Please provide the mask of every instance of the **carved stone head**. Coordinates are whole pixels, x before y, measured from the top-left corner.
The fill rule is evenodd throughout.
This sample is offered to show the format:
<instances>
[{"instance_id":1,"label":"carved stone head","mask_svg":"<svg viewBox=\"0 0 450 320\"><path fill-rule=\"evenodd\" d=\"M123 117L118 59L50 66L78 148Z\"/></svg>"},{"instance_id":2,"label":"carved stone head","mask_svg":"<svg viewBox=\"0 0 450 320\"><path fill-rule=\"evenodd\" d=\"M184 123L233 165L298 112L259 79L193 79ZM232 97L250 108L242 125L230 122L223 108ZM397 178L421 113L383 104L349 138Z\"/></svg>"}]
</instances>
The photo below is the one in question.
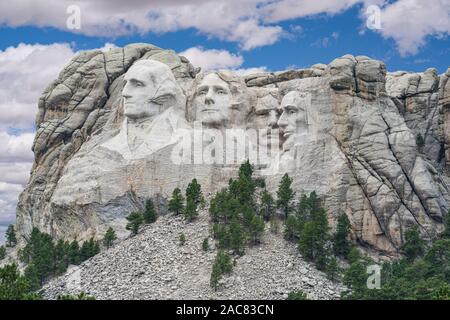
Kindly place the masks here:
<instances>
[{"instance_id":1,"label":"carved stone head","mask_svg":"<svg viewBox=\"0 0 450 320\"><path fill-rule=\"evenodd\" d=\"M284 138L283 147L284 151L290 150L294 145L297 137L308 132L307 105L307 100L298 91L289 91L283 98L281 104L282 113L278 121L278 125L280 129L283 140Z\"/></svg>"},{"instance_id":2,"label":"carved stone head","mask_svg":"<svg viewBox=\"0 0 450 320\"><path fill-rule=\"evenodd\" d=\"M281 111L277 95L278 94L277 90L269 90L271 91L265 90L258 93L258 97L257 102L251 115L250 122L250 127L259 130L259 134L261 139L259 142L266 143L272 139L279 139L278 121Z\"/></svg>"},{"instance_id":3,"label":"carved stone head","mask_svg":"<svg viewBox=\"0 0 450 320\"><path fill-rule=\"evenodd\" d=\"M225 127L225 128L237 125L244 125L244 121L248 114L250 104L242 98L247 95L239 93L239 83L235 83L224 74L220 73L209 73L198 78L193 95L193 100L192 105L195 120L200 121L204 126L218 128Z\"/></svg>"},{"instance_id":4,"label":"carved stone head","mask_svg":"<svg viewBox=\"0 0 450 320\"><path fill-rule=\"evenodd\" d=\"M151 118L161 113L171 106L178 105L180 97L183 96L181 89L177 83L171 70L167 65L161 62L153 60L141 60L132 65L124 77L124 86L122 91L124 107L124 114L128 119L135 120L145 118Z\"/></svg>"}]
</instances>

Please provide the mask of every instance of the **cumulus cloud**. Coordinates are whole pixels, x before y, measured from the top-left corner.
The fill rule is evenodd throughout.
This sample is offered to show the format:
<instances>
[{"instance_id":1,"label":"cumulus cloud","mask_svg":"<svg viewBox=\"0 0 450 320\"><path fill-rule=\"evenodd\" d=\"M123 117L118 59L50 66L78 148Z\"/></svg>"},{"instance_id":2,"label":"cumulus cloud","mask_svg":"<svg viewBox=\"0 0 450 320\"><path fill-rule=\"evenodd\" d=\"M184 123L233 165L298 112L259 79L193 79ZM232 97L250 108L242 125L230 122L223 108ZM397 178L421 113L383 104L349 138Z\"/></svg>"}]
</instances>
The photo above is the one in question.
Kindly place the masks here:
<instances>
[{"instance_id":1,"label":"cumulus cloud","mask_svg":"<svg viewBox=\"0 0 450 320\"><path fill-rule=\"evenodd\" d=\"M66 9L75 3L71 0L41 0L37 6L34 0L16 0L13 4L8 2L0 2L0 24L15 26L32 25L42 27L52 27L93 36L104 36L115 37L139 33L144 34L149 32L162 33L192 28L208 36L239 43L243 51L274 43L284 36L288 36L294 30L284 30L279 24L287 20L322 15L333 15L341 13L358 4L364 7L373 4L379 5L382 9L383 28L378 31L383 37L395 39L401 54L414 53L425 44L427 35L437 37L449 34L449 0L434 0L432 5L423 0L315 0L230 0L226 1L218 0L137 0L130 2L118 0L76 1L81 11L81 28L72 30L67 29L68 14ZM360 17L365 20L364 14Z\"/></svg>"},{"instance_id":2,"label":"cumulus cloud","mask_svg":"<svg viewBox=\"0 0 450 320\"><path fill-rule=\"evenodd\" d=\"M2 142L2 152L0 155L0 162L7 162L14 161L19 162L28 161L32 161L33 157L31 150L32 143L34 138L34 133L23 133L17 136L9 134L5 132L0 132L0 139Z\"/></svg>"},{"instance_id":3,"label":"cumulus cloud","mask_svg":"<svg viewBox=\"0 0 450 320\"><path fill-rule=\"evenodd\" d=\"M0 156L0 243L4 239L3 235L7 226L15 220L15 211L18 197L28 181L33 159L33 154L31 150L34 137L34 124L39 96L48 84L56 78L63 67L75 55L69 44L61 44L57 43L48 45L34 44L20 44L15 47L10 47L0 52L0 140L2 144Z\"/></svg>"},{"instance_id":4,"label":"cumulus cloud","mask_svg":"<svg viewBox=\"0 0 450 320\"><path fill-rule=\"evenodd\" d=\"M69 44L57 44L46 45L34 44L36 45L20 43L17 47L10 47L0 52L0 131L12 128L21 128L29 131L32 130L37 109L37 105L38 99L44 89L50 82L56 78L59 72L74 54Z\"/></svg>"},{"instance_id":5,"label":"cumulus cloud","mask_svg":"<svg viewBox=\"0 0 450 320\"><path fill-rule=\"evenodd\" d=\"M226 50L209 49L205 49L199 46L197 47L193 47L179 53L179 55L184 56L196 67L200 67L204 70L231 69L233 69L242 65L244 61L243 57L241 55L233 54Z\"/></svg>"},{"instance_id":6,"label":"cumulus cloud","mask_svg":"<svg viewBox=\"0 0 450 320\"><path fill-rule=\"evenodd\" d=\"M435 0L431 3L419 0L400 0L387 5L381 9L381 29L377 31L385 38L391 38L395 40L399 53L404 56L416 54L421 47L425 45L428 36L443 37L450 35L450 0Z\"/></svg>"}]
</instances>

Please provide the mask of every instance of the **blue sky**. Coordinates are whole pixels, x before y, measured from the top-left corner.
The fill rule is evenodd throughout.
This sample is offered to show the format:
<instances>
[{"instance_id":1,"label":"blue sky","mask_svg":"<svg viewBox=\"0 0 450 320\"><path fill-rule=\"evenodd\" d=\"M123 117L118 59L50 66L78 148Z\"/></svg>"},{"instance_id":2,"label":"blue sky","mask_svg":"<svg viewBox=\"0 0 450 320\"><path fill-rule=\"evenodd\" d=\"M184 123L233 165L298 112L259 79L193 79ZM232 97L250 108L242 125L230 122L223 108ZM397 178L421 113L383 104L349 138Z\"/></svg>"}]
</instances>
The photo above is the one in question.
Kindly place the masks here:
<instances>
[{"instance_id":1,"label":"blue sky","mask_svg":"<svg viewBox=\"0 0 450 320\"><path fill-rule=\"evenodd\" d=\"M33 158L31 147L34 136L34 122L38 98L46 86L78 51L101 48L105 50L112 46L120 47L134 42L146 42L184 54L196 65L205 69L226 68L244 70L250 69L272 71L307 67L317 63L327 63L344 54L365 55L385 62L389 71L401 70L419 72L434 66L441 75L449 68L450 0L226 0L132 0L128 1L112 0L81 1L70 0L16 0L0 2L0 138L3 142L0 157L0 243L7 225L14 222L17 197L27 182ZM80 29L68 29L67 21L79 10ZM373 18L380 24L374 29L367 28L367 21Z\"/></svg>"},{"instance_id":2,"label":"blue sky","mask_svg":"<svg viewBox=\"0 0 450 320\"><path fill-rule=\"evenodd\" d=\"M74 51L100 48L106 43L114 43L117 47L137 42L145 42L180 52L195 46L200 46L205 49L222 49L242 56L244 61L241 67L246 68L263 66L272 71L282 70L294 67L300 68L309 66L316 63L328 63L335 58L348 53L355 55L366 55L385 62L389 71L403 70L408 71L422 71L430 67L436 67L439 73L445 72L449 66L447 57L450 52L448 35L444 34L438 37L430 35L426 36L426 44L415 54L407 54L402 56L397 49L397 45L394 39L386 39L379 33L365 27L361 14L364 4L358 4L343 12L335 15L320 14L313 16L284 21L278 24L291 34L280 37L276 44L259 47L249 50L241 50L238 43L220 39L203 34L195 28L191 28L159 34L150 33L142 34L134 34L123 36L88 36L58 29L54 27L35 27L31 26L11 27L6 26L0 27L0 50L23 43L36 44L70 43Z\"/></svg>"}]
</instances>

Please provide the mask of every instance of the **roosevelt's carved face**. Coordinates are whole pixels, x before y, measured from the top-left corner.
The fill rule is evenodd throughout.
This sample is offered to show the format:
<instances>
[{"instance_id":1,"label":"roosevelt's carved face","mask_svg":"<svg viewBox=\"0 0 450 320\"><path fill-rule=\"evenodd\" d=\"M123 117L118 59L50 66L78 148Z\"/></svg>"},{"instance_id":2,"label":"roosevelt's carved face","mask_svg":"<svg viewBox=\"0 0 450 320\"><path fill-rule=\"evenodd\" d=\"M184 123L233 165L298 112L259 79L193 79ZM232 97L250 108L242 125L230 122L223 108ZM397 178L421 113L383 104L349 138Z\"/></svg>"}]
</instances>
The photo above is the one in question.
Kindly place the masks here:
<instances>
[{"instance_id":1,"label":"roosevelt's carved face","mask_svg":"<svg viewBox=\"0 0 450 320\"><path fill-rule=\"evenodd\" d=\"M196 89L194 101L195 113L196 120L200 121L205 125L214 127L221 126L225 126L230 120L232 116L232 104L231 100L232 98L229 85L224 81L215 73L212 73L205 76Z\"/></svg>"},{"instance_id":2,"label":"roosevelt's carved face","mask_svg":"<svg viewBox=\"0 0 450 320\"><path fill-rule=\"evenodd\" d=\"M284 150L288 150L294 145L296 137L307 130L306 106L302 98L299 93L295 91L292 91L285 95L281 103L282 113L278 121L278 126L280 127L281 135L284 140L283 147Z\"/></svg>"},{"instance_id":3,"label":"roosevelt's carved face","mask_svg":"<svg viewBox=\"0 0 450 320\"><path fill-rule=\"evenodd\" d=\"M172 72L168 66L158 61L147 60L145 61L140 61L133 65L127 72L124 77L124 87L122 92L124 105L124 115L128 118L134 120L143 118L152 117L161 113L170 106L176 103L176 95L179 94L178 86Z\"/></svg>"},{"instance_id":4,"label":"roosevelt's carved face","mask_svg":"<svg viewBox=\"0 0 450 320\"><path fill-rule=\"evenodd\" d=\"M260 142L266 142L266 143L272 139L279 139L278 121L281 111L279 107L278 101L275 97L270 94L268 94L259 99L254 111L254 115L252 117L252 126L260 131Z\"/></svg>"}]
</instances>

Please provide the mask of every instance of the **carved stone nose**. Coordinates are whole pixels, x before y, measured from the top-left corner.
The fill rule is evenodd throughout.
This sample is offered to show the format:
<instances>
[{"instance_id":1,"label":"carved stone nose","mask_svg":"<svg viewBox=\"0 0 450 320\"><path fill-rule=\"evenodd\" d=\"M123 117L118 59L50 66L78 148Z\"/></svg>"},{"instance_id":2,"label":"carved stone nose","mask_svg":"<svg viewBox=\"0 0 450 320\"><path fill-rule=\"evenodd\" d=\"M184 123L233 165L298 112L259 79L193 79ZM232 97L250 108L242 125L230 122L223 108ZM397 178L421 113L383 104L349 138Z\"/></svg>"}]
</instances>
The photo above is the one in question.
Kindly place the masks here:
<instances>
[{"instance_id":1,"label":"carved stone nose","mask_svg":"<svg viewBox=\"0 0 450 320\"><path fill-rule=\"evenodd\" d=\"M205 104L210 105L210 104L214 104L214 101L212 97L208 95L205 97Z\"/></svg>"}]
</instances>

